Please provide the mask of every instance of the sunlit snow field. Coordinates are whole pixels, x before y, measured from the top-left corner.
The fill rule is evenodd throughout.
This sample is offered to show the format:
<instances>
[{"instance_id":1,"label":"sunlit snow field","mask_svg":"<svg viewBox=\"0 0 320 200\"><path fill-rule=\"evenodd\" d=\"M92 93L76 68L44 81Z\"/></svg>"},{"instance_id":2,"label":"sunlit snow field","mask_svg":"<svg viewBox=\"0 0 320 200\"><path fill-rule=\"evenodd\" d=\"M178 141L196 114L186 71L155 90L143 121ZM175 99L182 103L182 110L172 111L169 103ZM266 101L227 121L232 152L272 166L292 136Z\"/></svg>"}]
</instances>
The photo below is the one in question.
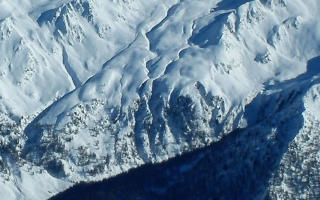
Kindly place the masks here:
<instances>
[{"instance_id":1,"label":"sunlit snow field","mask_svg":"<svg viewBox=\"0 0 320 200\"><path fill-rule=\"evenodd\" d=\"M316 197L317 180L312 175L319 173L320 159L319 154L320 88L319 84L320 28L320 2L316 0L179 0L0 0L0 194L7 199L46 199L81 181L90 182L112 177L147 163L159 163L188 152L228 141L225 148L232 152L234 143L240 141L239 154L255 155L247 158L248 165L252 167L258 161L256 151L274 156L274 162L265 162L270 168L269 175L263 185L264 191L257 191L255 198L263 198L268 193L271 199L301 198Z\"/></svg>"}]
</instances>

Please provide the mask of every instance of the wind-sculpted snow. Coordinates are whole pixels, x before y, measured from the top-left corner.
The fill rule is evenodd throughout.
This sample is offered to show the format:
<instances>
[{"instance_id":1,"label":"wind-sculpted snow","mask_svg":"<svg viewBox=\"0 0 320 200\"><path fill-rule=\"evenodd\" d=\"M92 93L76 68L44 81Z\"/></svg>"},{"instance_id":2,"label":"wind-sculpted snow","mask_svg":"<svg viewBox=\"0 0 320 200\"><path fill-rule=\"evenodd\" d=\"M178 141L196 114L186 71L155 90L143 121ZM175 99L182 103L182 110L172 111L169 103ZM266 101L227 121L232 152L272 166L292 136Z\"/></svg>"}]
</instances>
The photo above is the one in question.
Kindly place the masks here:
<instances>
[{"instance_id":1,"label":"wind-sculpted snow","mask_svg":"<svg viewBox=\"0 0 320 200\"><path fill-rule=\"evenodd\" d=\"M264 125L255 125L262 120L258 116L278 115L285 120L290 118L291 114L285 117L284 105L288 104L293 95L303 95L305 110L297 109L298 114L312 117L309 121L314 122L318 120L318 91L314 85L306 84L299 86L298 81L312 81L318 74L317 69L312 75L302 75L311 64L315 69L320 63L311 59L319 56L320 38L320 25L318 21L320 4L316 1L255 0L251 1L183 0L179 1L137 0L108 1L96 0L42 1L21 1L0 2L3 7L0 25L0 110L1 150L0 169L4 187L0 188L1 193L6 193L9 199L43 199L67 188L75 182L99 180L113 176L146 163L162 162L174 156L206 146L219 141L235 130L253 127L265 134L274 129L264 129ZM271 182L270 190L280 195L284 189ZM291 94L287 94L288 88L300 86ZM296 137L289 135L285 137L288 143ZM296 127L292 121L288 126ZM41 185L45 180L47 188ZM282 123L276 120L271 123Z\"/></svg>"}]
</instances>

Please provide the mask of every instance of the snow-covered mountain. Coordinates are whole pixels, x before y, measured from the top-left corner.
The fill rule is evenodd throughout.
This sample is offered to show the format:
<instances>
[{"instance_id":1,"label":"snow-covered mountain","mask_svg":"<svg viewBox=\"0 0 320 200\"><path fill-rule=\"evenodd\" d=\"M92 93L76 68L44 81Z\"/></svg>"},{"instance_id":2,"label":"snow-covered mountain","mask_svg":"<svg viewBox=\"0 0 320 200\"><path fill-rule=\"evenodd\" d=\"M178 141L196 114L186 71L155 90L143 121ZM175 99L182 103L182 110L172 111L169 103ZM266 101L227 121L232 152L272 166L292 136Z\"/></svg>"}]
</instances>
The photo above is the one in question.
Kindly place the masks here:
<instances>
[{"instance_id":1,"label":"snow-covered mountain","mask_svg":"<svg viewBox=\"0 0 320 200\"><path fill-rule=\"evenodd\" d=\"M307 198L316 188L320 164L319 152L320 92L319 78L320 72L320 2L314 0L115 0L0 0L0 193L8 199L45 199L81 181L95 181L110 177L144 164L161 162L176 156L220 141L234 131L241 129L241 142L250 144L258 138L250 135L257 132L267 138L259 145L240 146L245 150L239 152L251 152L269 143L280 144L271 151L280 151L284 154L273 154L280 163L273 172L268 188L270 198L283 200L285 194Z\"/></svg>"}]
</instances>

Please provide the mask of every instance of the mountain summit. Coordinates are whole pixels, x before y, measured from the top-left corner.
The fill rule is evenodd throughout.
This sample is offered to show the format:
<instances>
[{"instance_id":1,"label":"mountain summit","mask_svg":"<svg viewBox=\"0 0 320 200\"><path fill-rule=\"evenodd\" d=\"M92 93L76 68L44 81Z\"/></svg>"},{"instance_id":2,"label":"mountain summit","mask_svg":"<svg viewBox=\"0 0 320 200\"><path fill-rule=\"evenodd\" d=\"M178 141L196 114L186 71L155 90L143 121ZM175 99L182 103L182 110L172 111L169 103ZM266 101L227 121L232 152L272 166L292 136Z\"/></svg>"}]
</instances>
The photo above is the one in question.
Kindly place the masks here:
<instances>
[{"instance_id":1,"label":"mountain summit","mask_svg":"<svg viewBox=\"0 0 320 200\"><path fill-rule=\"evenodd\" d=\"M263 171L258 171L257 163L265 163L270 173L269 183L261 183L262 189L253 194L254 199L263 199L267 194L270 199L319 198L320 137L320 1L314 0L96 0L0 0L0 194L7 199L46 199L81 181L88 182L109 178L148 163L160 163L176 156L227 140L225 150L219 149L213 155L225 155L224 159L234 161L226 151L235 149L251 171L247 176L257 180ZM231 170L238 169L235 163Z\"/></svg>"}]
</instances>

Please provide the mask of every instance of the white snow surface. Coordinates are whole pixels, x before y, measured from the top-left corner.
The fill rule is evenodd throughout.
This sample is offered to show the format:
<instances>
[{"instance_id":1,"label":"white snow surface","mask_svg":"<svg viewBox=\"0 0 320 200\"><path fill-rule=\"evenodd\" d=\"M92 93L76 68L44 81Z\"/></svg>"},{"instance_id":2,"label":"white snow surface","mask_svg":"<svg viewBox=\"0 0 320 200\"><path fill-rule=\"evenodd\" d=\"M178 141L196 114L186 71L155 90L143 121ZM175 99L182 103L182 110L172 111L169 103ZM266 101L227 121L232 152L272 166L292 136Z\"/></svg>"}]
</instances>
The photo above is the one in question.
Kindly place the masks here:
<instances>
[{"instance_id":1,"label":"white snow surface","mask_svg":"<svg viewBox=\"0 0 320 200\"><path fill-rule=\"evenodd\" d=\"M0 0L0 194L8 199L46 199L80 181L94 181L113 176L148 162L161 162L182 153L211 144L238 128L246 128L249 123L244 115L246 107L257 95L270 92L265 89L266 85L285 91L289 84L281 84L308 72L308 61L320 55L320 1L316 0L118 0ZM303 99L305 109L303 115L320 122L320 93L319 84L308 87ZM315 72L308 79L317 80L319 72Z\"/></svg>"}]
</instances>

